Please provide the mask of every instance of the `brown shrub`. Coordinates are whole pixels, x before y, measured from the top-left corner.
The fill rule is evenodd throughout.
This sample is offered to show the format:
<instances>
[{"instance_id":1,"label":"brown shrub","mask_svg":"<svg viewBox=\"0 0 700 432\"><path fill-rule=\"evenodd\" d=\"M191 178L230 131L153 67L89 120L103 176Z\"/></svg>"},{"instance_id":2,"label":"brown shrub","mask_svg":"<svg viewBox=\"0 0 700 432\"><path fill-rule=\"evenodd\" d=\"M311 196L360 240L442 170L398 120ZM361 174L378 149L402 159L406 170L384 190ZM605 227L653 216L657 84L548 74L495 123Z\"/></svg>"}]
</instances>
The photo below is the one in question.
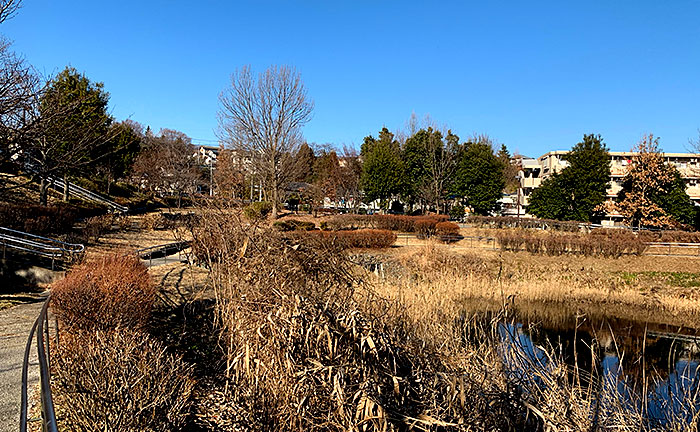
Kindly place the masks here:
<instances>
[{"instance_id":1,"label":"brown shrub","mask_svg":"<svg viewBox=\"0 0 700 432\"><path fill-rule=\"evenodd\" d=\"M76 220L77 215L75 211L67 206L62 205L54 206L24 205L20 204L0 204L0 226L35 234L42 235L55 235L67 233L71 230Z\"/></svg>"},{"instance_id":2,"label":"brown shrub","mask_svg":"<svg viewBox=\"0 0 700 432\"><path fill-rule=\"evenodd\" d=\"M296 235L295 238L300 238L304 236L313 236L336 245L343 249L351 249L355 248L362 249L382 249L390 247L395 243L397 237L396 234L388 230L381 230L363 229L365 230L341 231L314 231L303 234Z\"/></svg>"},{"instance_id":3,"label":"brown shrub","mask_svg":"<svg viewBox=\"0 0 700 432\"><path fill-rule=\"evenodd\" d=\"M339 215L324 223L324 227L328 229L335 230L356 229L369 228L414 233L423 237L429 237L435 234L435 227L438 223L445 222L450 218L446 215L414 216L384 215Z\"/></svg>"},{"instance_id":4,"label":"brown shrub","mask_svg":"<svg viewBox=\"0 0 700 432\"><path fill-rule=\"evenodd\" d=\"M579 235L573 234L540 233L530 234L520 230L504 230L496 235L503 250L517 251L523 248L532 253L545 253L549 255L561 255L565 253L576 253L589 256L619 257L626 254L642 255L648 247L644 238L630 231L618 229L597 229L588 234Z\"/></svg>"},{"instance_id":5,"label":"brown shrub","mask_svg":"<svg viewBox=\"0 0 700 432\"><path fill-rule=\"evenodd\" d=\"M62 323L70 329L88 330L93 329L110 329L122 327L140 328L148 321L155 299L156 288L149 277L146 268L136 256L109 255L80 264L72 269L65 278L54 285L52 289L52 308Z\"/></svg>"},{"instance_id":6,"label":"brown shrub","mask_svg":"<svg viewBox=\"0 0 700 432\"><path fill-rule=\"evenodd\" d=\"M100 238L106 233L110 231L115 217L111 214L105 214L107 215L96 216L88 218L85 221L84 233L85 237L88 242L99 242Z\"/></svg>"},{"instance_id":7,"label":"brown shrub","mask_svg":"<svg viewBox=\"0 0 700 432\"><path fill-rule=\"evenodd\" d=\"M128 329L72 333L62 333L60 343L54 346L52 385L54 397L57 403L60 429L75 431L168 431L181 429L189 413L191 395L194 384L190 368L177 356L167 353L163 344L146 334Z\"/></svg>"},{"instance_id":8,"label":"brown shrub","mask_svg":"<svg viewBox=\"0 0 700 432\"><path fill-rule=\"evenodd\" d=\"M455 223L451 222L440 222L436 224L435 229L436 234L442 242L449 243L457 241L463 238L460 234L459 226Z\"/></svg>"},{"instance_id":9,"label":"brown shrub","mask_svg":"<svg viewBox=\"0 0 700 432\"><path fill-rule=\"evenodd\" d=\"M160 213L152 213L145 216L144 215L141 225L143 229L152 230L158 230L171 229L175 227L175 223L171 220L167 218L164 214Z\"/></svg>"}]
</instances>

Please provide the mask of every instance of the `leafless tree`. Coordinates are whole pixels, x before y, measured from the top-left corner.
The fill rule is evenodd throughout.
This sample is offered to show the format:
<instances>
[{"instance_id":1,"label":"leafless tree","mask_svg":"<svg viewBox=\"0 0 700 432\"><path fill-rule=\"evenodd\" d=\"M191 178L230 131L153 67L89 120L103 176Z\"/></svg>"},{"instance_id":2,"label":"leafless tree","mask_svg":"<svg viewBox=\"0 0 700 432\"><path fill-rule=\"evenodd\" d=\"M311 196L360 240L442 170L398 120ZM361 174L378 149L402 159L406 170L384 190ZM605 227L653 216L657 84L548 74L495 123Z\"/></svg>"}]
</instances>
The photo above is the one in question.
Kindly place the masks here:
<instances>
[{"instance_id":1,"label":"leafless tree","mask_svg":"<svg viewBox=\"0 0 700 432\"><path fill-rule=\"evenodd\" d=\"M180 205L182 196L186 193L194 193L202 180L202 172L195 156L196 151L189 137L181 132L169 129L162 129L157 137L146 136L146 146L139 154L132 169L133 175L139 184L147 188L152 192L158 192L162 194L172 194L178 196L178 208Z\"/></svg>"},{"instance_id":2,"label":"leafless tree","mask_svg":"<svg viewBox=\"0 0 700 432\"><path fill-rule=\"evenodd\" d=\"M42 89L41 80L36 72L20 57L10 50L9 42L0 38L0 162L4 164L16 160L28 138L31 119L31 113L35 110L39 95Z\"/></svg>"},{"instance_id":3,"label":"leafless tree","mask_svg":"<svg viewBox=\"0 0 700 432\"><path fill-rule=\"evenodd\" d=\"M692 152L693 153L699 153L700 155L700 129L697 130L698 133L697 138L693 139L692 138L688 140L688 151Z\"/></svg>"},{"instance_id":4,"label":"leafless tree","mask_svg":"<svg viewBox=\"0 0 700 432\"><path fill-rule=\"evenodd\" d=\"M352 205L352 208L356 208L361 201L360 188L360 179L362 168L359 155L355 149L344 145L340 158L340 174L339 195L343 200L346 207Z\"/></svg>"},{"instance_id":5,"label":"leafless tree","mask_svg":"<svg viewBox=\"0 0 700 432\"><path fill-rule=\"evenodd\" d=\"M314 104L309 98L299 73L289 66L272 66L255 78L250 68L246 66L232 74L230 87L224 90L219 96L220 106L218 116L220 138L230 147L243 152L251 159L253 171L262 178L273 205L272 217L276 219L279 209L280 193L294 176L294 156L302 142L301 128L311 119Z\"/></svg>"},{"instance_id":6,"label":"leafless tree","mask_svg":"<svg viewBox=\"0 0 700 432\"><path fill-rule=\"evenodd\" d=\"M54 101L52 97L42 97L35 95L37 100L26 114L26 125L23 138L22 155L23 168L28 169L40 185L40 204L46 204L48 188L52 178L62 176L67 180L66 173L70 171L75 172L93 167L95 163L110 155L109 151L100 152L100 148L105 150L115 134L105 127L105 121L101 117L82 122L70 121L83 112L83 100L77 98L67 103ZM72 137L68 146L55 136L58 130L63 137ZM64 193L64 200L68 197L68 181Z\"/></svg>"},{"instance_id":7,"label":"leafless tree","mask_svg":"<svg viewBox=\"0 0 700 432\"><path fill-rule=\"evenodd\" d=\"M458 137L448 130L445 134L429 133L426 145L427 155L427 159L425 164L426 174L425 182L421 184L418 191L423 200L433 206L439 211L446 212L445 198L447 194L448 185L455 171L455 164L459 144Z\"/></svg>"},{"instance_id":8,"label":"leafless tree","mask_svg":"<svg viewBox=\"0 0 700 432\"><path fill-rule=\"evenodd\" d=\"M0 24L7 20L13 17L18 11L21 7L22 3L22 0L0 0Z\"/></svg>"}]
</instances>

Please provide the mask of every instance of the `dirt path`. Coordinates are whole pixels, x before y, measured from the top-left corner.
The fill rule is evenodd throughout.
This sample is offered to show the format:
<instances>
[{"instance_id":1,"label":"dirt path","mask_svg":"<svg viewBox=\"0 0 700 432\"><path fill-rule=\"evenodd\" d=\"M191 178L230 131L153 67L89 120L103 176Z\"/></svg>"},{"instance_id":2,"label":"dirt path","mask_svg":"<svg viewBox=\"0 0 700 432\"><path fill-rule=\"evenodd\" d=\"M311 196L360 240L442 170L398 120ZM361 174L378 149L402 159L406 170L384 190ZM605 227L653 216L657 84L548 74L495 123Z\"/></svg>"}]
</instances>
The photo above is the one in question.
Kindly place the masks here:
<instances>
[{"instance_id":1,"label":"dirt path","mask_svg":"<svg viewBox=\"0 0 700 432\"><path fill-rule=\"evenodd\" d=\"M17 432L19 425L19 418L22 365L25 347L30 330L42 307L42 301L19 305L0 311L0 432ZM29 388L37 384L39 376L38 363L35 348L30 358L29 379Z\"/></svg>"}]
</instances>

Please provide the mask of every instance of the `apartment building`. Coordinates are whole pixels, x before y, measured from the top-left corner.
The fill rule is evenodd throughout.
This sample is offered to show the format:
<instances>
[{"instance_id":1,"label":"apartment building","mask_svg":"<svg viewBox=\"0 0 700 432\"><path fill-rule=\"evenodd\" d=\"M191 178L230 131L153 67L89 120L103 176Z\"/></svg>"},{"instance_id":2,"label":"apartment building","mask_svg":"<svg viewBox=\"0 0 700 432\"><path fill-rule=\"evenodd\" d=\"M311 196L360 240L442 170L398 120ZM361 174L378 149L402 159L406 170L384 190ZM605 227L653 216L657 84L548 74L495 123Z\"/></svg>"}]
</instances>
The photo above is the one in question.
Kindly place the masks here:
<instances>
[{"instance_id":1,"label":"apartment building","mask_svg":"<svg viewBox=\"0 0 700 432\"><path fill-rule=\"evenodd\" d=\"M511 198L515 205L507 206L506 214L518 215L518 208L526 208L529 196L535 188L539 187L543 180L568 166L566 159L568 151L551 151L537 158L520 157L517 162L522 166L519 173L520 181L520 188L518 196ZM700 205L700 154L692 153L663 153L664 160L668 164L674 165L681 175L686 185L686 190L691 199L696 205ZM621 189L623 179L635 153L631 152L609 152L611 173L607 196L609 200L614 200ZM603 224L614 224L621 220L621 215L611 214L604 219ZM520 210L521 217L530 217L524 211Z\"/></svg>"}]
</instances>

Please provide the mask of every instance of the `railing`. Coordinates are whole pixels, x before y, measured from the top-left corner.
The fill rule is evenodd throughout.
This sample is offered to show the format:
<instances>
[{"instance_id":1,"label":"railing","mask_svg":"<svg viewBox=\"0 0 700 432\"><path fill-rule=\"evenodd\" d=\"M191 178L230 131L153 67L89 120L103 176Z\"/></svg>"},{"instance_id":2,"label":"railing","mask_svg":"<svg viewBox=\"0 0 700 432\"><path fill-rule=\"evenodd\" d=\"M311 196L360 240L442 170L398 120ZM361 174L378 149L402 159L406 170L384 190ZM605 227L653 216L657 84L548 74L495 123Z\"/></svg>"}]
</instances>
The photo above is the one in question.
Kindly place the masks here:
<instances>
[{"instance_id":1,"label":"railing","mask_svg":"<svg viewBox=\"0 0 700 432\"><path fill-rule=\"evenodd\" d=\"M134 253L140 258L144 260L149 260L149 265L152 265L153 258L163 258L164 260L170 255L181 252L183 250L191 246L191 241L180 241L165 244L157 245L137 250Z\"/></svg>"},{"instance_id":2,"label":"railing","mask_svg":"<svg viewBox=\"0 0 700 432\"><path fill-rule=\"evenodd\" d=\"M700 243L691 243L669 242L651 242L646 244L650 247L647 254L670 256L691 257L696 256L700 257Z\"/></svg>"},{"instance_id":3,"label":"railing","mask_svg":"<svg viewBox=\"0 0 700 432\"><path fill-rule=\"evenodd\" d=\"M474 236L450 235L442 235L436 234L429 236L421 237L415 234L405 233L399 233L397 236L397 240L396 244L399 245L403 243L408 246L409 244L409 240L417 240L426 242L430 240L438 240L447 244L453 243L458 241L462 241L461 246L466 248L466 242L469 242L469 247L483 247L481 246L484 242L486 246L496 250L497 245L497 240L495 237L485 236Z\"/></svg>"},{"instance_id":4,"label":"railing","mask_svg":"<svg viewBox=\"0 0 700 432\"><path fill-rule=\"evenodd\" d=\"M85 249L84 245L64 242L50 238L24 232L3 227L0 227L0 243L2 246L3 259L5 259L7 248L20 251L51 259L53 271L55 260L59 259L64 260L71 260L83 253Z\"/></svg>"},{"instance_id":5,"label":"railing","mask_svg":"<svg viewBox=\"0 0 700 432\"><path fill-rule=\"evenodd\" d=\"M50 384L50 340L48 318L48 308L50 300L50 295L45 301L39 315L32 326L25 350L22 372L21 404L20 409L20 432L26 432L28 420L28 374L29 360L34 336L36 333L36 343L40 375L40 394L41 412L42 430L46 432L58 432Z\"/></svg>"},{"instance_id":6,"label":"railing","mask_svg":"<svg viewBox=\"0 0 700 432\"><path fill-rule=\"evenodd\" d=\"M484 247L496 250L498 246L498 242L497 238L488 236L472 236L450 235L435 235L428 237L421 238L415 234L405 233L398 233L396 245L402 244L409 246L409 240L416 240L427 241L432 239L441 241L447 244L460 241L460 247ZM649 242L645 255L655 255L685 257L700 257L700 243L660 242Z\"/></svg>"},{"instance_id":7,"label":"railing","mask_svg":"<svg viewBox=\"0 0 700 432\"><path fill-rule=\"evenodd\" d=\"M87 189L81 187L69 182L69 192L83 199L90 201L98 202L105 205L115 211L122 213L126 213L129 211L128 207L121 205ZM64 190L65 186L65 182L61 179L56 177L49 177L47 181L49 182L49 186L60 191Z\"/></svg>"}]
</instances>

